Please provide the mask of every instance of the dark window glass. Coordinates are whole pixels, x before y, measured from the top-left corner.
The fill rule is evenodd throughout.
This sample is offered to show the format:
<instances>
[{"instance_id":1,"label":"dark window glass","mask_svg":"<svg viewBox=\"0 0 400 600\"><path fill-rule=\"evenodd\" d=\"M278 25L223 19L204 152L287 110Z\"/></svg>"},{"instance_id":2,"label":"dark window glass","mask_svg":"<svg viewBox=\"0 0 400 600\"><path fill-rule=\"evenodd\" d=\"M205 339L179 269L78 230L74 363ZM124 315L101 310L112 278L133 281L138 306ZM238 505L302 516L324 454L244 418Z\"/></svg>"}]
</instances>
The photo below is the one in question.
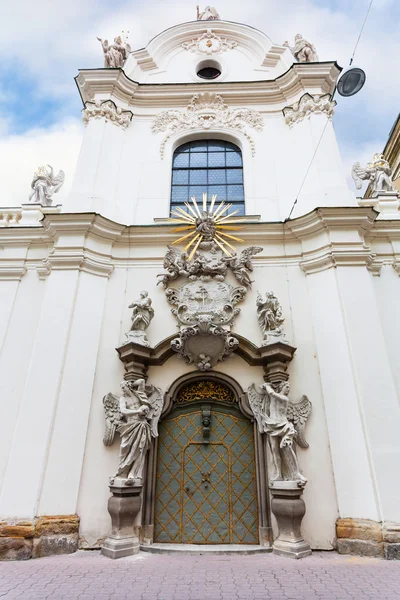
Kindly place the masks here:
<instances>
[{"instance_id":1,"label":"dark window glass","mask_svg":"<svg viewBox=\"0 0 400 600\"><path fill-rule=\"evenodd\" d=\"M187 143L181 146L175 151L173 159L171 201L171 208L178 206L187 211L184 201L189 202L191 197L195 196L197 201L201 203L203 192L207 193L210 200L213 194L217 194L217 205L224 200L229 201L233 205L230 211L238 210L238 215L245 214L242 155L240 149L232 143L218 140L202 140Z\"/></svg>"}]
</instances>

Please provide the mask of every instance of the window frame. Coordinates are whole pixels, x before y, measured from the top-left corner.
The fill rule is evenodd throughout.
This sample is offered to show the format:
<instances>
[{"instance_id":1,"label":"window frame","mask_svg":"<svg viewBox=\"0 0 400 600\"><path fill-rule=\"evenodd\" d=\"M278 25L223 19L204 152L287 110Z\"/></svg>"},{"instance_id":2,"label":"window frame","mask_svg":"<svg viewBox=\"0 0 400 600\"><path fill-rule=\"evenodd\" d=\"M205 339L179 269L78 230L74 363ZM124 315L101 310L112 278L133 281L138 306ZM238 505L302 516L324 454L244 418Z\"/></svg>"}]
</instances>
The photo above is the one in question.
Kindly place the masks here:
<instances>
[{"instance_id":1,"label":"window frame","mask_svg":"<svg viewBox=\"0 0 400 600\"><path fill-rule=\"evenodd\" d=\"M195 196L197 201L201 201L202 193L206 191L210 194L217 193L217 204L223 200L232 203L232 210L240 209L239 215L246 215L246 199L244 175L244 160L242 148L233 141L217 137L211 138L199 138L186 140L176 145L172 153L169 209L178 206L187 211L184 202ZM205 171L207 183L201 184L191 182L191 173ZM189 154L188 165L174 166L178 154ZM206 164L192 165L191 156L205 154ZM224 173L224 182L209 182L210 173ZM219 165L217 160L214 166L210 165L210 155L224 155L223 164ZM181 183L174 182L174 172L186 172L186 180ZM178 199L174 198L174 192L178 187L186 190L185 198ZM228 164L230 151L240 158L240 164ZM234 172L240 170L240 181L229 181L229 172ZM230 199L229 196L236 193L242 197ZM211 144L216 144L220 149L212 150ZM214 188L223 187L224 191L219 192ZM240 186L240 191L233 186ZM202 152L201 146L206 147ZM192 192L191 188L198 188ZM209 191L210 187L215 189Z\"/></svg>"}]
</instances>

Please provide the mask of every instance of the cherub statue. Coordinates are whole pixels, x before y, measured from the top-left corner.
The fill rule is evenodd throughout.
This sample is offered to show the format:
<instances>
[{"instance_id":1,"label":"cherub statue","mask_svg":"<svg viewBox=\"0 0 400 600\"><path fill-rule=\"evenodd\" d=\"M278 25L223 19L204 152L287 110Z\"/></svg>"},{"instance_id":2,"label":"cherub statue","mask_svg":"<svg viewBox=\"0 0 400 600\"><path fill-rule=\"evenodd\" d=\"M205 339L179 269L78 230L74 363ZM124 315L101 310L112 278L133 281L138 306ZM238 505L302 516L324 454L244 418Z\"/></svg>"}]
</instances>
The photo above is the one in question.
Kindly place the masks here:
<instances>
[{"instance_id":1,"label":"cherub statue","mask_svg":"<svg viewBox=\"0 0 400 600\"><path fill-rule=\"evenodd\" d=\"M315 48L313 44L304 39L301 34L296 34L295 39L295 47L290 47L288 41L285 41L283 45L288 47L291 51L296 60L301 63L310 62L318 62L318 56Z\"/></svg>"},{"instance_id":2,"label":"cherub statue","mask_svg":"<svg viewBox=\"0 0 400 600\"><path fill-rule=\"evenodd\" d=\"M97 37L101 44L103 49L104 55L104 68L122 68L128 56L129 52L131 52L131 47L126 40L122 40L121 36L117 36L114 40L113 44L109 46L108 40Z\"/></svg>"},{"instance_id":3,"label":"cherub statue","mask_svg":"<svg viewBox=\"0 0 400 600\"><path fill-rule=\"evenodd\" d=\"M210 6L206 6L203 12L200 12L199 5L197 5L197 20L219 20L220 18L219 14L215 8Z\"/></svg>"},{"instance_id":4,"label":"cherub statue","mask_svg":"<svg viewBox=\"0 0 400 600\"><path fill-rule=\"evenodd\" d=\"M277 298L273 292L267 292L264 300L260 293L257 293L257 297L256 301L258 322L263 334L263 345L277 341L277 338L281 338L283 342L286 341L284 332L282 327L284 320L281 306Z\"/></svg>"},{"instance_id":5,"label":"cherub statue","mask_svg":"<svg viewBox=\"0 0 400 600\"><path fill-rule=\"evenodd\" d=\"M262 247L252 246L241 252L240 256L235 255L231 258L226 259L226 261L239 283L243 285L247 288L250 287L253 282L250 278L249 273L253 271L253 268L251 262L251 258L262 251Z\"/></svg>"},{"instance_id":6,"label":"cherub statue","mask_svg":"<svg viewBox=\"0 0 400 600\"><path fill-rule=\"evenodd\" d=\"M170 282L176 279L180 276L188 276L187 253L182 253L178 250L168 245L168 250L164 258L163 267L169 272L157 275L157 277L162 277L157 284L162 283L164 287L168 286Z\"/></svg>"},{"instance_id":7,"label":"cherub statue","mask_svg":"<svg viewBox=\"0 0 400 600\"><path fill-rule=\"evenodd\" d=\"M267 433L274 470L270 478L270 486L276 481L296 481L299 487L304 487L307 481L300 471L296 454L293 445L295 441L300 447L307 448L308 444L304 437L304 430L306 422L311 412L312 404L304 394L299 402L295 404L289 401L288 396L290 389L290 384L286 381L280 384L276 392L269 383L263 384L259 392L253 383L247 391L250 406L258 425L260 433Z\"/></svg>"},{"instance_id":8,"label":"cherub statue","mask_svg":"<svg viewBox=\"0 0 400 600\"><path fill-rule=\"evenodd\" d=\"M111 393L107 394L103 399L106 423L106 428L103 443L108 446L114 442L115 432L119 433L121 440L118 471L115 476L109 479L111 484L119 483L125 485L142 484L145 460L147 452L151 445L152 438L158 437L158 423L163 405L163 393L160 389L152 385L146 385L144 379L138 379L132 382L122 381L121 386L121 396L119 397Z\"/></svg>"},{"instance_id":9,"label":"cherub statue","mask_svg":"<svg viewBox=\"0 0 400 600\"><path fill-rule=\"evenodd\" d=\"M359 161L352 166L352 176L357 189L361 189L362 185L362 181L366 180L371 182L372 190L372 197L376 197L382 192L386 192L398 194L398 192L393 184L392 177L392 170L387 160L380 153L376 153L367 165L365 169L361 168Z\"/></svg>"},{"instance_id":10,"label":"cherub statue","mask_svg":"<svg viewBox=\"0 0 400 600\"><path fill-rule=\"evenodd\" d=\"M60 170L57 176L53 176L53 168L49 165L45 166L40 166L34 174L31 186L33 190L29 197L29 202L39 203L44 206L52 206L52 195L58 192L64 183L65 175L64 171Z\"/></svg>"},{"instance_id":11,"label":"cherub statue","mask_svg":"<svg viewBox=\"0 0 400 600\"><path fill-rule=\"evenodd\" d=\"M152 306L152 302L148 295L148 291L141 291L139 299L132 302L128 307L133 309L131 319L132 322L130 330L126 335L128 341L132 341L149 347L149 344L145 332L154 316L154 310Z\"/></svg>"}]
</instances>

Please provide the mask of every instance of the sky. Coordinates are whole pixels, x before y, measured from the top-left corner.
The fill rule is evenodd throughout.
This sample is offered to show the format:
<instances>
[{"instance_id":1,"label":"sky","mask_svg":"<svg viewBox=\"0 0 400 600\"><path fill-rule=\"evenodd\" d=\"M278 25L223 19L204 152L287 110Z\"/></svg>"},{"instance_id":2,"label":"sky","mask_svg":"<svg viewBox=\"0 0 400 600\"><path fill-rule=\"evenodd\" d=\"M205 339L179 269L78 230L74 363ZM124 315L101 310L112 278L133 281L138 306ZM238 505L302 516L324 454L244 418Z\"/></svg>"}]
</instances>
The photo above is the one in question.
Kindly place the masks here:
<instances>
[{"instance_id":1,"label":"sky","mask_svg":"<svg viewBox=\"0 0 400 600\"><path fill-rule=\"evenodd\" d=\"M62 168L66 173L66 181L57 198L58 203L66 198L70 189L82 139L81 102L74 80L79 68L97 68L103 66L103 54L96 36L112 39L123 30L129 30L129 40L133 49L142 48L156 35L170 26L195 19L197 4L186 1L132 0L19 0L13 3L0 0L2 16L0 27L0 189L1 206L16 206L28 200L33 173L40 164L52 164L56 173ZM400 83L399 68L400 46L400 0L373 0L372 7L353 62L366 71L367 81L362 91L352 98L335 97L338 103L334 118L334 124L346 174L349 175L352 163L359 160L363 166L375 152L383 150L391 128L400 110ZM215 6L223 19L244 23L262 30L278 45L287 40L291 42L298 31L316 46L320 60L336 60L343 68L349 64L370 0L245 0L216 0Z\"/></svg>"}]
</instances>

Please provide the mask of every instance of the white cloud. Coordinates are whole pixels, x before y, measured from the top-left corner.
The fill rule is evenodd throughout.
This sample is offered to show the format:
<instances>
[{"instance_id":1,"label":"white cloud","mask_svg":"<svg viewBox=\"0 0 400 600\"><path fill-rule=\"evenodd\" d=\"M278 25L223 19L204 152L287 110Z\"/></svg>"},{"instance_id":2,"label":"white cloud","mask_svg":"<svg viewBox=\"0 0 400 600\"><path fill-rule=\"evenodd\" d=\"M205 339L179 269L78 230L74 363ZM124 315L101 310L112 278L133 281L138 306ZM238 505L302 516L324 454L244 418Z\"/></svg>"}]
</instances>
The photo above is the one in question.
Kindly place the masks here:
<instances>
[{"instance_id":1,"label":"white cloud","mask_svg":"<svg viewBox=\"0 0 400 600\"><path fill-rule=\"evenodd\" d=\"M76 119L69 119L51 128L45 129L32 129L20 135L10 135L3 137L0 141L0 155L2 159L2 175L0 179L0 197L2 206L18 206L28 201L33 173L40 164L51 164L57 174L60 168L65 171L66 177L64 185L54 198L55 203L63 203L68 194L71 187L82 138L82 123Z\"/></svg>"}]
</instances>

